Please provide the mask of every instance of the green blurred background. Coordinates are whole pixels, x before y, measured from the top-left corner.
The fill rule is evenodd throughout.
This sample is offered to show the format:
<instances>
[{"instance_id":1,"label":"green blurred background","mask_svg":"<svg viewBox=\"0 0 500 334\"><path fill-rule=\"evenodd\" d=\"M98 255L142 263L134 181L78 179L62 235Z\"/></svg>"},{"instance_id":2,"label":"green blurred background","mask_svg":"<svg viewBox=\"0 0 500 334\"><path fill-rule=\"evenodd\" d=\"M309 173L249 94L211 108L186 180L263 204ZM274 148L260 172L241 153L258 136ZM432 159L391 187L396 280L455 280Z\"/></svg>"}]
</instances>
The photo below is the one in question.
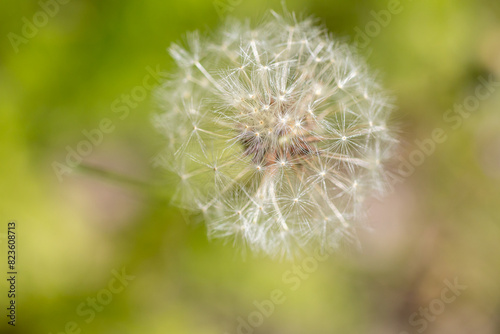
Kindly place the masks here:
<instances>
[{"instance_id":1,"label":"green blurred background","mask_svg":"<svg viewBox=\"0 0 500 334\"><path fill-rule=\"evenodd\" d=\"M162 138L153 131L149 120L155 109L149 93L121 120L112 105L141 85L149 67L169 72L174 64L165 49L193 29L208 32L219 26L226 15L256 20L270 8L281 11L280 1L246 0L200 1L67 0L30 38L11 44L13 33L22 37L23 17L30 21L43 7L36 1L0 1L0 202L1 278L5 274L7 221L17 221L18 248L17 327L7 326L6 308L8 286L4 277L0 282L1 333L234 333L257 309L255 303L269 298L274 289L282 290L286 300L265 317L258 328L239 328L242 333L470 333L500 333L500 91L498 87L454 130L442 115L475 92L479 77L500 76L500 2L493 0L401 0L401 11L359 50L397 100L396 120L401 129L400 157L407 159L418 147L414 141L429 139L434 128L442 128L448 138L383 200L374 202L370 211L369 231L361 232L361 251L347 249L332 256L299 280L299 287L282 279L295 269L293 262L278 263L248 254L244 259L233 246L207 240L204 225L169 205L170 186L144 186L164 182L165 173L152 165L152 159L162 148ZM376 22L372 12L387 10L389 1L288 0L288 9L318 17L334 35L347 41L355 39L357 32ZM84 164L127 177L119 177L94 170L75 170L58 180L52 162L64 163L68 146L74 149L85 137L82 131L96 129L103 119L109 119L115 128L84 159ZM108 285L122 268L134 277L122 291L110 295ZM455 279L466 288L451 303L440 304L442 290ZM80 314L90 297L107 302L99 305L94 318ZM426 320L416 311L431 307L431 316Z\"/></svg>"}]
</instances>

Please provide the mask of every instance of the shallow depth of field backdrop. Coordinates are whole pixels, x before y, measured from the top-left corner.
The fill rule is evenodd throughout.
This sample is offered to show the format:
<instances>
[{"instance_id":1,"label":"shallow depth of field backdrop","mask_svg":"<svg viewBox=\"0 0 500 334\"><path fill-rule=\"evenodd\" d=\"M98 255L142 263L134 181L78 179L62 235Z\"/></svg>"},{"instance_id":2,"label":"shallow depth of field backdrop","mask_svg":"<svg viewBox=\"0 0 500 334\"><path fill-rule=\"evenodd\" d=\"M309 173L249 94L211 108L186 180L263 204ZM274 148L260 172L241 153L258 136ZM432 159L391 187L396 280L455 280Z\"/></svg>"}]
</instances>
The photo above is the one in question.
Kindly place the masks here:
<instances>
[{"instance_id":1,"label":"shallow depth of field backdrop","mask_svg":"<svg viewBox=\"0 0 500 334\"><path fill-rule=\"evenodd\" d=\"M139 91L151 71L168 72L174 64L165 50L173 41L182 41L185 32L198 29L207 32L218 26L226 15L257 19L269 8L281 10L279 1L247 0L122 1L70 0L45 9L36 1L0 1L0 270L0 333L238 333L421 333L500 333L500 104L500 72L500 2L493 0L401 0L391 16L374 14L394 9L389 1L288 0L288 9L318 17L336 37L358 42L359 50L397 100L396 122L401 125L401 154L395 165L406 169L405 175L395 183L394 191L381 202L373 201L369 224L372 230L361 233L361 251L350 247L322 262L277 263L248 254L244 260L232 246L207 240L204 225L168 205L173 189L142 185L161 182L166 175L151 162L162 146L162 138L151 130L150 117L154 109L149 96L136 95L123 114L113 113L113 107L126 105L125 96ZM6 232L8 220L17 221L18 250L17 319L15 330L7 325ZM80 167L58 179L52 163L64 163L69 150L76 149L86 138L84 133L102 126L108 130L83 162L126 177ZM260 312L258 306L276 290L282 291L281 304ZM430 145L435 129L443 129L439 141ZM124 271L128 276L122 285L113 279ZM45 21L43 11L54 14Z\"/></svg>"}]
</instances>

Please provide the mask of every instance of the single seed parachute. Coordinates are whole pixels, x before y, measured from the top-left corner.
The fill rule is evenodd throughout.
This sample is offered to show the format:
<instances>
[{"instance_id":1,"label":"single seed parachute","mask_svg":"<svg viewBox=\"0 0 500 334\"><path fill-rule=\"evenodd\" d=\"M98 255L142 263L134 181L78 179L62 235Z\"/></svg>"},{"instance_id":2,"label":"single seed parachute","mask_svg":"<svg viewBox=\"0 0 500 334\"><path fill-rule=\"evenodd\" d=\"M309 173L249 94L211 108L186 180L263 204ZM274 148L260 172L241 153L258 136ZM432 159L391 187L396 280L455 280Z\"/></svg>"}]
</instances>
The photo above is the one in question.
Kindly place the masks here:
<instances>
[{"instance_id":1,"label":"single seed parachute","mask_svg":"<svg viewBox=\"0 0 500 334\"><path fill-rule=\"evenodd\" d=\"M356 229L362 219L364 199L382 194L387 185L384 163L393 157L396 140L388 124L390 113L393 108L388 97L368 72L366 66L348 46L335 40L311 18L298 20L295 15L280 15L271 11L267 19L256 27L230 19L211 39L200 38L198 33L189 34L187 49L175 44L171 46L170 53L178 65L174 76L156 91L161 112L154 116L154 124L167 139L169 156L164 157L164 166L177 175L178 182L174 200L177 206L203 213L210 237L224 238L247 246L255 251L278 257L292 256L302 249L314 247L331 248L346 240L355 240Z\"/></svg>"}]
</instances>

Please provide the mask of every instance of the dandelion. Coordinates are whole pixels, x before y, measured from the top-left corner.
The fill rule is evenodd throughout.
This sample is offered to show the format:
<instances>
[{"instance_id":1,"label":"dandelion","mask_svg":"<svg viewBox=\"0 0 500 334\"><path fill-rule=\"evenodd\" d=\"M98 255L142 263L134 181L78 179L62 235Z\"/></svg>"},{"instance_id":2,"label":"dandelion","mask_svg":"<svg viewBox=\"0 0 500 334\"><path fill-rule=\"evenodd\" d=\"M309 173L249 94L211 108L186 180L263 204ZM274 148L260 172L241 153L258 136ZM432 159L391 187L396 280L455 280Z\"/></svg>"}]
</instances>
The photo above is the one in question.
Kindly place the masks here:
<instances>
[{"instance_id":1,"label":"dandelion","mask_svg":"<svg viewBox=\"0 0 500 334\"><path fill-rule=\"evenodd\" d=\"M179 177L174 204L203 214L210 237L223 238L273 256L292 256L301 250L313 247L332 248L345 241L355 240L356 230L363 218L363 204L366 199L383 193L387 183L384 165L392 156L396 141L387 123L392 107L390 100L368 72L366 66L348 46L335 40L311 18L298 20L294 14L282 15L272 12L262 24L252 27L249 23L230 20L208 40L197 33L188 34L188 46L184 48L176 44L171 46L170 53L178 65L174 76L158 90L157 96L162 112L155 116L154 123L167 139L170 155L165 160L165 166Z\"/></svg>"}]
</instances>

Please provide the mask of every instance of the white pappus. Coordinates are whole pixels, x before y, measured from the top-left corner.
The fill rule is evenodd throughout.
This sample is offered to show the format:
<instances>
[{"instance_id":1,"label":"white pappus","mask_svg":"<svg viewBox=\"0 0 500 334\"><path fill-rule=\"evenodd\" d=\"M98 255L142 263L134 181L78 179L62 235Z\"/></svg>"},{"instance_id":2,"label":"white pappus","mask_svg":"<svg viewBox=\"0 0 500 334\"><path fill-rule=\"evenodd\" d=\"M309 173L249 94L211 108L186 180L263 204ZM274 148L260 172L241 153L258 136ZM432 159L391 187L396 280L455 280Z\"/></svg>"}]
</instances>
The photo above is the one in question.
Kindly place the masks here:
<instances>
[{"instance_id":1,"label":"white pappus","mask_svg":"<svg viewBox=\"0 0 500 334\"><path fill-rule=\"evenodd\" d=\"M391 98L380 88L362 60L347 45L335 40L312 18L298 20L294 14L280 15L271 11L266 20L253 28L249 23L230 20L210 38L200 38L198 33L189 34L186 48L173 44L169 50L177 65L174 75L159 88L156 95L161 112L155 115L153 123L167 139L170 156L164 157L164 165L177 175L178 183L174 201L178 206L203 213L209 236L234 241L256 251L279 257L294 256L299 250L313 247L330 248L345 240L355 240L356 229L362 219L364 199L382 194L387 185L384 163L393 157L396 139L388 124L392 109Z\"/></svg>"}]
</instances>

